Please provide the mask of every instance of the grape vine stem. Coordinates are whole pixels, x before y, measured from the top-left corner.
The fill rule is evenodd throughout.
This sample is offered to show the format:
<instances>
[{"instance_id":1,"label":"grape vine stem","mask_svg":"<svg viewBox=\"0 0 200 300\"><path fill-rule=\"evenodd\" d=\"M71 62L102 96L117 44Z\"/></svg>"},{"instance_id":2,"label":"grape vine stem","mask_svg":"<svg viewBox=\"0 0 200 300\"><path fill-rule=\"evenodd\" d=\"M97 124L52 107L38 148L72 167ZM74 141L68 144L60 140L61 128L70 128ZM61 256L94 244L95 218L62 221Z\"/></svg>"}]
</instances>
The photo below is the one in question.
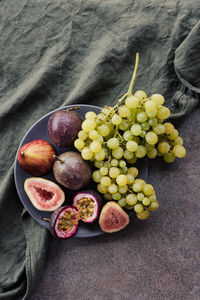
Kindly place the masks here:
<instances>
[{"instance_id":1,"label":"grape vine stem","mask_svg":"<svg viewBox=\"0 0 200 300\"><path fill-rule=\"evenodd\" d=\"M132 95L132 92L133 88L136 78L138 68L139 64L139 53L136 53L136 57L134 70L131 81L128 91L127 95L128 97Z\"/></svg>"}]
</instances>

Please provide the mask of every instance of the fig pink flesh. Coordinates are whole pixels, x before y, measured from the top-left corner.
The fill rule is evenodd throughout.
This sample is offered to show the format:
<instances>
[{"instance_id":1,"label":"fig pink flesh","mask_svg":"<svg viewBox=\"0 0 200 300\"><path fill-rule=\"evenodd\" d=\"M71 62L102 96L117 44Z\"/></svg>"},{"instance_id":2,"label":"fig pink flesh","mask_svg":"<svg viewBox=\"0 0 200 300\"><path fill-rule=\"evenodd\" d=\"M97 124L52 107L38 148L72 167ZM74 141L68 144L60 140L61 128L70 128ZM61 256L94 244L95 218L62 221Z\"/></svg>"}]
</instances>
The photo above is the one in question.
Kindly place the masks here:
<instances>
[{"instance_id":1,"label":"fig pink flesh","mask_svg":"<svg viewBox=\"0 0 200 300\"><path fill-rule=\"evenodd\" d=\"M24 185L25 191L27 194L32 203L38 210L47 211L52 211L56 209L62 205L65 200L65 196L63 191L62 191L58 185L51 181L43 178L36 178L32 177L34 178L27 178L25 181Z\"/></svg>"}]
</instances>

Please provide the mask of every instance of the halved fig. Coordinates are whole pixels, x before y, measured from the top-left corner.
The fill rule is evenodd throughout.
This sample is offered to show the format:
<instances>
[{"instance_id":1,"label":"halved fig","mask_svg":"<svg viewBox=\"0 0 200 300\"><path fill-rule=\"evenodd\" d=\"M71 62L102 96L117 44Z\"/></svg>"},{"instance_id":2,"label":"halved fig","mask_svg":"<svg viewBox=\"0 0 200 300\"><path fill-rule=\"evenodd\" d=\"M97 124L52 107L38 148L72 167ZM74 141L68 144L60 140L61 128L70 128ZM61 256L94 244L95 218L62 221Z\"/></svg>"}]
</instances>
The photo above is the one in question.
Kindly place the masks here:
<instances>
[{"instance_id":1,"label":"halved fig","mask_svg":"<svg viewBox=\"0 0 200 300\"><path fill-rule=\"evenodd\" d=\"M84 190L86 191L81 191L75 194L74 198L73 199L73 206L76 207L79 213L80 217L81 220L86 223L93 223L98 217L101 205L102 205L102 199L99 193L93 190Z\"/></svg>"},{"instance_id":2,"label":"halved fig","mask_svg":"<svg viewBox=\"0 0 200 300\"><path fill-rule=\"evenodd\" d=\"M62 205L65 200L65 195L61 188L55 183L52 181L43 178L37 177L30 177L25 180L24 185L24 189L27 195L35 208L41 211L53 211L55 210Z\"/></svg>"},{"instance_id":3,"label":"halved fig","mask_svg":"<svg viewBox=\"0 0 200 300\"><path fill-rule=\"evenodd\" d=\"M64 239L69 238L75 234L77 230L78 225L79 217L78 211L74 207L70 206L63 206L54 211L52 215L51 214L50 225L50 230L52 234L59 238L60 238Z\"/></svg>"},{"instance_id":4,"label":"halved fig","mask_svg":"<svg viewBox=\"0 0 200 300\"><path fill-rule=\"evenodd\" d=\"M120 205L113 201L109 201L103 206L99 219L99 223L100 227L104 232L111 233L119 231L126 227L129 223L129 215L122 209Z\"/></svg>"}]
</instances>

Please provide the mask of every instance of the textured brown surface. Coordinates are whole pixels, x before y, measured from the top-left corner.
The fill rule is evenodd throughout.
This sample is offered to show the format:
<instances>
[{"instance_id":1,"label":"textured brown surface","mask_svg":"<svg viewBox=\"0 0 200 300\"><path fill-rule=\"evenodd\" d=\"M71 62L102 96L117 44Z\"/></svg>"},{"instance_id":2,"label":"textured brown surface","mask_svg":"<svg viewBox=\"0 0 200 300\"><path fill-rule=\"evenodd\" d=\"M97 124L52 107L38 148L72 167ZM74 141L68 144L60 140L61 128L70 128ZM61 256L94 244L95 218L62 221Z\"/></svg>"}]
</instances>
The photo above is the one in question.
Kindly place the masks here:
<instances>
[{"instance_id":1,"label":"textured brown surface","mask_svg":"<svg viewBox=\"0 0 200 300\"><path fill-rule=\"evenodd\" d=\"M132 299L136 300L167 299L195 300L200 299L200 265L199 261L200 245L200 215L199 211L200 171L200 111L199 106L192 114L179 128L180 134L184 138L187 149L187 157L168 165L161 160L151 161L149 180L154 185L160 200L160 209L156 212L146 221L133 221L125 230L115 234L89 239L73 239L62 241L51 238L46 265L37 289L31 300L81 299L110 300Z\"/></svg>"}]
</instances>

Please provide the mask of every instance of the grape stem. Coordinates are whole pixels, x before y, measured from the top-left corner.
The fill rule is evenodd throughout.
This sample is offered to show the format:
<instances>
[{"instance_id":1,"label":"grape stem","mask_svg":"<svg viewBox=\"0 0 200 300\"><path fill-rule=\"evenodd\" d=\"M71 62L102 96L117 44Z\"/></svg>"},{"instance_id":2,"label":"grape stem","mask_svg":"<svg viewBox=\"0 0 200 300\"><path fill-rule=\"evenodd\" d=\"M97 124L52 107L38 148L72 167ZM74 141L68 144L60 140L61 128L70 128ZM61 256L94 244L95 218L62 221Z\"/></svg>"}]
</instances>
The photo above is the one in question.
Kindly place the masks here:
<instances>
[{"instance_id":1,"label":"grape stem","mask_svg":"<svg viewBox=\"0 0 200 300\"><path fill-rule=\"evenodd\" d=\"M128 91L127 95L128 97L132 95L132 92L133 88L136 78L136 76L139 64L139 53L136 53L136 57L134 70L131 81Z\"/></svg>"}]
</instances>

